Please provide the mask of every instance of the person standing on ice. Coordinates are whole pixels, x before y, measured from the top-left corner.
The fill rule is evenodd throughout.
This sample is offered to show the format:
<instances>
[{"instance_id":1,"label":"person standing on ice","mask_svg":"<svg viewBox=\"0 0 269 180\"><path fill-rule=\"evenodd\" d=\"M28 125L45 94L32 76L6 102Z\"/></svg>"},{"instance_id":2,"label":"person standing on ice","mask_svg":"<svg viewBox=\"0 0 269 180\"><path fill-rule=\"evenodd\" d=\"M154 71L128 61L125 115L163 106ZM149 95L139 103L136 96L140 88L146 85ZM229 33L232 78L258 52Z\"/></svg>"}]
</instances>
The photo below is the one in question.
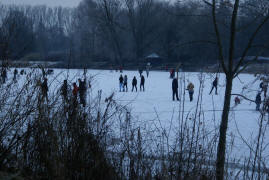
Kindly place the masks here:
<instances>
[{"instance_id":1,"label":"person standing on ice","mask_svg":"<svg viewBox=\"0 0 269 180\"><path fill-rule=\"evenodd\" d=\"M137 80L135 76L134 77L132 81L132 93L135 87L136 91L137 93Z\"/></svg>"},{"instance_id":2,"label":"person standing on ice","mask_svg":"<svg viewBox=\"0 0 269 180\"><path fill-rule=\"evenodd\" d=\"M176 97L176 99L179 100L178 93L178 81L175 77L172 82L172 92L173 102L175 99L175 95Z\"/></svg>"},{"instance_id":3,"label":"person standing on ice","mask_svg":"<svg viewBox=\"0 0 269 180\"><path fill-rule=\"evenodd\" d=\"M209 95L211 94L214 88L215 88L215 94L217 95L218 94L217 91L218 81L218 77L216 77L212 84L212 87L210 92Z\"/></svg>"},{"instance_id":4,"label":"person standing on ice","mask_svg":"<svg viewBox=\"0 0 269 180\"><path fill-rule=\"evenodd\" d=\"M86 88L86 84L85 79L83 82L80 78L79 80L78 78L79 84L78 90L80 99L80 104L84 105L82 106L85 107L86 105L86 93L87 89Z\"/></svg>"},{"instance_id":5,"label":"person standing on ice","mask_svg":"<svg viewBox=\"0 0 269 180\"><path fill-rule=\"evenodd\" d=\"M145 79L143 75L141 75L140 86L140 91L142 91L142 87L144 92L145 90L144 86L145 82Z\"/></svg>"},{"instance_id":6,"label":"person standing on ice","mask_svg":"<svg viewBox=\"0 0 269 180\"><path fill-rule=\"evenodd\" d=\"M45 97L48 103L48 89L47 78L44 78L44 80L42 84L41 85L42 96L42 100L44 100Z\"/></svg>"},{"instance_id":7,"label":"person standing on ice","mask_svg":"<svg viewBox=\"0 0 269 180\"><path fill-rule=\"evenodd\" d=\"M67 102L68 100L68 87L67 80L64 80L63 84L60 91L61 91L61 95L62 95L64 101Z\"/></svg>"},{"instance_id":8,"label":"person standing on ice","mask_svg":"<svg viewBox=\"0 0 269 180\"><path fill-rule=\"evenodd\" d=\"M119 78L119 79L120 93L122 91L123 87L123 82L124 80L122 74L121 74Z\"/></svg>"},{"instance_id":9,"label":"person standing on ice","mask_svg":"<svg viewBox=\"0 0 269 180\"><path fill-rule=\"evenodd\" d=\"M147 77L148 79L150 69L151 67L150 63L147 63L146 70Z\"/></svg>"},{"instance_id":10,"label":"person standing on ice","mask_svg":"<svg viewBox=\"0 0 269 180\"><path fill-rule=\"evenodd\" d=\"M123 91L127 90L125 91L128 92L128 80L127 75L124 76L123 87Z\"/></svg>"},{"instance_id":11,"label":"person standing on ice","mask_svg":"<svg viewBox=\"0 0 269 180\"><path fill-rule=\"evenodd\" d=\"M256 111L259 111L260 110L261 98L261 93L259 92L256 96L255 102L256 104Z\"/></svg>"},{"instance_id":12,"label":"person standing on ice","mask_svg":"<svg viewBox=\"0 0 269 180\"><path fill-rule=\"evenodd\" d=\"M190 82L187 87L187 89L189 93L189 97L191 102L193 101L194 87L194 85Z\"/></svg>"},{"instance_id":13,"label":"person standing on ice","mask_svg":"<svg viewBox=\"0 0 269 180\"><path fill-rule=\"evenodd\" d=\"M15 67L14 72L13 81L16 82L18 71Z\"/></svg>"}]
</instances>

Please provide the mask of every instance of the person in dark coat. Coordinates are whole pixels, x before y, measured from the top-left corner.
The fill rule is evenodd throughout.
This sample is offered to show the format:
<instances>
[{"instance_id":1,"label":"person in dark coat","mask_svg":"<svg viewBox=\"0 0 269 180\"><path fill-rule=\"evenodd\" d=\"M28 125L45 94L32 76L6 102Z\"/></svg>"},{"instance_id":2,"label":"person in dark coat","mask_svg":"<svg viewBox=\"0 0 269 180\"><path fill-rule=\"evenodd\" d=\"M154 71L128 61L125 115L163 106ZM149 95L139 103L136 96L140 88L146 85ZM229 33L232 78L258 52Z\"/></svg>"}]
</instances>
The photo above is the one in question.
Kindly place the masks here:
<instances>
[{"instance_id":1,"label":"person in dark coat","mask_svg":"<svg viewBox=\"0 0 269 180\"><path fill-rule=\"evenodd\" d=\"M209 94L211 94L214 88L215 88L215 94L217 95L218 94L217 91L218 81L218 77L216 77L212 84L212 86L211 90Z\"/></svg>"},{"instance_id":2,"label":"person in dark coat","mask_svg":"<svg viewBox=\"0 0 269 180\"><path fill-rule=\"evenodd\" d=\"M119 80L120 92L122 91L123 87L123 82L124 80L122 75L120 75Z\"/></svg>"},{"instance_id":3,"label":"person in dark coat","mask_svg":"<svg viewBox=\"0 0 269 180\"><path fill-rule=\"evenodd\" d=\"M68 87L67 80L64 80L63 84L61 88L61 95L62 95L65 102L69 101L68 100Z\"/></svg>"},{"instance_id":4,"label":"person in dark coat","mask_svg":"<svg viewBox=\"0 0 269 180\"><path fill-rule=\"evenodd\" d=\"M42 96L42 100L44 100L45 97L48 103L48 89L47 78L44 78L44 80L42 84L41 85Z\"/></svg>"},{"instance_id":5,"label":"person in dark coat","mask_svg":"<svg viewBox=\"0 0 269 180\"><path fill-rule=\"evenodd\" d=\"M143 75L141 75L140 87L140 91L142 91L142 87L144 92L145 90L144 85L145 83L145 79Z\"/></svg>"},{"instance_id":6,"label":"person in dark coat","mask_svg":"<svg viewBox=\"0 0 269 180\"><path fill-rule=\"evenodd\" d=\"M176 99L179 100L178 93L178 81L175 77L172 82L172 87L173 97L172 95L173 99L174 102L175 99L175 95L176 97Z\"/></svg>"},{"instance_id":7,"label":"person in dark coat","mask_svg":"<svg viewBox=\"0 0 269 180\"><path fill-rule=\"evenodd\" d=\"M123 79L123 91L129 92L128 91L128 78L126 74Z\"/></svg>"},{"instance_id":8,"label":"person in dark coat","mask_svg":"<svg viewBox=\"0 0 269 180\"><path fill-rule=\"evenodd\" d=\"M7 76L7 72L5 68L4 68L1 73L2 80L3 84L5 84Z\"/></svg>"},{"instance_id":9,"label":"person in dark coat","mask_svg":"<svg viewBox=\"0 0 269 180\"><path fill-rule=\"evenodd\" d=\"M135 76L134 77L132 81L132 93L135 87L136 91L137 93L137 80Z\"/></svg>"},{"instance_id":10,"label":"person in dark coat","mask_svg":"<svg viewBox=\"0 0 269 180\"><path fill-rule=\"evenodd\" d=\"M78 78L79 84L78 90L80 99L80 104L84 105L82 106L85 107L86 105L86 89L87 91L86 87L86 83L85 79L83 82L80 78L79 80Z\"/></svg>"},{"instance_id":11,"label":"person in dark coat","mask_svg":"<svg viewBox=\"0 0 269 180\"><path fill-rule=\"evenodd\" d=\"M261 93L259 92L256 96L255 102L256 104L256 111L259 111L260 110L261 98Z\"/></svg>"},{"instance_id":12,"label":"person in dark coat","mask_svg":"<svg viewBox=\"0 0 269 180\"><path fill-rule=\"evenodd\" d=\"M13 81L16 81L18 72L19 71L15 68L14 72Z\"/></svg>"}]
</instances>

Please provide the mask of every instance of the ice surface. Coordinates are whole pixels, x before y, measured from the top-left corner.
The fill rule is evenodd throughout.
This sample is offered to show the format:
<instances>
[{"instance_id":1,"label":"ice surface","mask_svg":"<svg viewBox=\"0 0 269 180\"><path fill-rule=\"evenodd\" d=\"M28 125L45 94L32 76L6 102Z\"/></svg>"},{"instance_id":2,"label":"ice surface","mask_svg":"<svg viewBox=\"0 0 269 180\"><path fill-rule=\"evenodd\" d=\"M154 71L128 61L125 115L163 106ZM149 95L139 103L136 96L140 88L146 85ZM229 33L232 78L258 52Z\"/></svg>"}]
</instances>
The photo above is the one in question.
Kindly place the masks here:
<instances>
[{"instance_id":1,"label":"ice surface","mask_svg":"<svg viewBox=\"0 0 269 180\"><path fill-rule=\"evenodd\" d=\"M131 113L133 126L156 131L155 133L161 133L165 130L171 137L171 141L176 138L176 129L179 125L178 115L183 112L179 112L179 101L172 101L172 79L169 78L169 72L154 71L150 72L148 79L144 73L146 79L145 84L145 92L140 92L139 87L140 79L138 71L125 71L121 74L128 76L128 92L119 92L119 79L120 73L106 70L88 70L87 75L94 76L94 81L90 84L92 85L91 94L97 94L98 90L102 90L102 101L112 93L114 92L116 102L128 107ZM233 155L239 159L248 155L249 151L248 147L242 138L251 145L258 134L259 127L258 125L260 113L255 110L255 103L240 98L242 103L234 107L233 95L231 106L227 137L228 143L230 143L230 136L235 136L235 143L233 151ZM215 75L210 73L203 73L204 84L202 104L203 103L204 118L203 122L209 131L218 132L214 130L219 127L224 99L225 85L225 78L224 74L220 74L219 83L219 94L215 95L213 90L213 95L209 95ZM234 80L232 93L242 94L250 99L254 100L259 88L260 81L255 79L254 75L246 74L242 74ZM67 77L70 84L78 79L83 77L83 70L69 70L68 74L67 70L55 69L53 75L49 76L50 93L55 93L60 87L60 83ZM185 87L190 81L195 85L194 101L190 102L186 91L185 111L184 115L187 116L188 112L194 113L198 94L200 73L189 73L180 73L178 77L182 78L185 76ZM135 75L138 80L138 92L131 92L131 81ZM183 78L179 83L181 90L187 89L183 86ZM264 144L269 143L268 137L268 132L266 132ZM265 148L264 157L268 156L268 149Z\"/></svg>"}]
</instances>

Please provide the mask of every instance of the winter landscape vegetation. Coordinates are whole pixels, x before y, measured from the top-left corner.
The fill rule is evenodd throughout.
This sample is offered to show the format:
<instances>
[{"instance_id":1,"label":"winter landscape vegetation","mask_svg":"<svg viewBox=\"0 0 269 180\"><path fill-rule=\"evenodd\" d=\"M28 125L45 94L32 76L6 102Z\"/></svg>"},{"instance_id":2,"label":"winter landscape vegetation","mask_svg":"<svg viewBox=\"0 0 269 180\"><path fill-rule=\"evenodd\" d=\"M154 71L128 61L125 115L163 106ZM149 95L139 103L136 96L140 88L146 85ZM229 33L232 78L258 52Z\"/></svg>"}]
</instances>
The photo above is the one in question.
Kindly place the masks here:
<instances>
[{"instance_id":1,"label":"winter landscape vegetation","mask_svg":"<svg viewBox=\"0 0 269 180\"><path fill-rule=\"evenodd\" d=\"M269 63L268 37L269 27L269 2L265 0L197 0L175 1L153 0L82 0L77 7L48 7L44 5L0 4L0 179L165 179L218 179L269 179L269 141L268 137L269 115L268 71Z\"/></svg>"}]
</instances>

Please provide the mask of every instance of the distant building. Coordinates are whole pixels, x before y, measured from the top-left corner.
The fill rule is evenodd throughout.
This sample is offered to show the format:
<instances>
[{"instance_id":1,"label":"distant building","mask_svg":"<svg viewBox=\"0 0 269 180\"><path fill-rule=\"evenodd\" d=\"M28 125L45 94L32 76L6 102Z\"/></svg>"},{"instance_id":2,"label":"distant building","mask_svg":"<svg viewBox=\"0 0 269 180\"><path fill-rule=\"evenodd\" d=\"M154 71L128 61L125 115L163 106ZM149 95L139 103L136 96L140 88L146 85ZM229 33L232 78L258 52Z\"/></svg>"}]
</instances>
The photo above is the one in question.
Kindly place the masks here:
<instances>
[{"instance_id":1,"label":"distant building","mask_svg":"<svg viewBox=\"0 0 269 180\"><path fill-rule=\"evenodd\" d=\"M146 62L151 64L152 65L160 65L163 61L163 60L158 54L154 53L151 54L145 57L145 60Z\"/></svg>"}]
</instances>

